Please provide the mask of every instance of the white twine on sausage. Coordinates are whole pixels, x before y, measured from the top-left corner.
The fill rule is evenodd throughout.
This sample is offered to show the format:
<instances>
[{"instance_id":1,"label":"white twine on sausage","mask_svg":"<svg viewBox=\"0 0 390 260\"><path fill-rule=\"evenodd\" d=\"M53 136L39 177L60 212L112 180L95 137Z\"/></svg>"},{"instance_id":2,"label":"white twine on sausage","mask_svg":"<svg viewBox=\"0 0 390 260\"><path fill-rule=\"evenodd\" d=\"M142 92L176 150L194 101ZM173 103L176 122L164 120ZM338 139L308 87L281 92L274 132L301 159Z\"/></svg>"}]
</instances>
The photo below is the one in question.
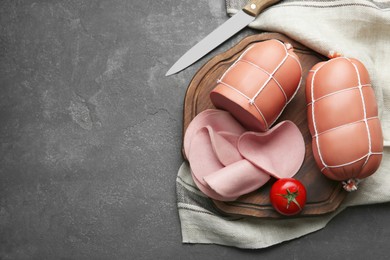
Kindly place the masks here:
<instances>
[{"instance_id":1,"label":"white twine on sausage","mask_svg":"<svg viewBox=\"0 0 390 260\"><path fill-rule=\"evenodd\" d=\"M371 86L371 84L361 84L361 79L359 71L356 65L349 59L345 57L338 57L332 59L346 59L353 65L358 77L358 86L353 87L331 93L323 96L317 99L314 99L314 83L315 77L318 72L328 61L323 64L315 70L310 70L313 74L311 81L311 98L312 102L308 103L308 106L311 106L312 117L314 132L313 138L314 138L316 142L318 155L321 161L324 166L321 170L322 171L328 168L337 168L350 165L366 158L366 159L362 167L364 167L368 161L371 155L380 155L384 152L372 152L372 144L371 135L368 123L369 120L376 119L379 117L377 116L371 117L367 117L366 105L362 88ZM319 136L325 133L336 130L343 127L362 122L366 123L365 124L366 130L368 138L368 151L366 154L359 158L347 163L336 165L327 165L324 160L321 152L319 140ZM316 122L315 117L315 108L314 104L320 100L328 97L342 93L346 91L356 90L358 89L362 101L363 113L363 119L336 127L327 130L320 133L318 131Z\"/></svg>"},{"instance_id":2,"label":"white twine on sausage","mask_svg":"<svg viewBox=\"0 0 390 260\"><path fill-rule=\"evenodd\" d=\"M243 59L243 57L250 49L254 47L254 45L251 46L244 51L240 56L223 74L220 79L217 80L217 83L219 83L230 88L248 100L250 105L253 105L263 120L267 129L277 120L287 105L293 98L297 93L301 85L302 79L301 75L300 80L298 86L292 96L288 99L286 94L282 86L274 76L279 69L286 61L288 57L293 58L298 64L300 68L302 75L302 68L300 63L297 58L292 55L288 53L288 49L285 44L278 40L276 41L283 46L286 53L282 60L275 69L272 73L270 73L256 64L247 60ZM228 72L234 67L236 66L238 62L244 62L254 67L259 70L268 75L268 78L255 94L252 98L251 98L233 86L230 85L223 81L223 79ZM255 102L256 99L272 79L275 82L283 94L285 98L285 104L283 108L275 119L269 124L266 119L262 112Z\"/></svg>"}]
</instances>

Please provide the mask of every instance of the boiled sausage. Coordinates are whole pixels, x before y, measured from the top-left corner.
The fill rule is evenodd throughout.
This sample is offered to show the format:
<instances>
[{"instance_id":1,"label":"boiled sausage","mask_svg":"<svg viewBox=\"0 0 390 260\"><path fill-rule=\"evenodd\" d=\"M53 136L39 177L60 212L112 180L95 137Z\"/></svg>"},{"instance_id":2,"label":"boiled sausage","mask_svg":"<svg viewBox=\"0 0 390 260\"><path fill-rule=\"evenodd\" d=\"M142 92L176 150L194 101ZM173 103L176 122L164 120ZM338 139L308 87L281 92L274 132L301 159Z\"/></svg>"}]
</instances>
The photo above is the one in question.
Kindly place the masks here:
<instances>
[{"instance_id":1,"label":"boiled sausage","mask_svg":"<svg viewBox=\"0 0 390 260\"><path fill-rule=\"evenodd\" d=\"M306 99L308 104L307 111L309 128L312 135L312 148L315 160L322 173L333 180L344 181L345 190L356 190L358 181L373 174L378 168L382 159L383 145L382 133L375 96L370 81L368 72L361 62L353 58L337 57L325 62L318 63L309 72L306 83Z\"/></svg>"},{"instance_id":2,"label":"boiled sausage","mask_svg":"<svg viewBox=\"0 0 390 260\"><path fill-rule=\"evenodd\" d=\"M247 48L234 64L233 63L217 82L216 87L210 92L210 98L215 107L228 111L245 127L250 130L257 131L267 131L280 115L286 106L296 93L301 81L301 66L298 58L290 44L285 44L277 40L269 40L256 43Z\"/></svg>"}]
</instances>

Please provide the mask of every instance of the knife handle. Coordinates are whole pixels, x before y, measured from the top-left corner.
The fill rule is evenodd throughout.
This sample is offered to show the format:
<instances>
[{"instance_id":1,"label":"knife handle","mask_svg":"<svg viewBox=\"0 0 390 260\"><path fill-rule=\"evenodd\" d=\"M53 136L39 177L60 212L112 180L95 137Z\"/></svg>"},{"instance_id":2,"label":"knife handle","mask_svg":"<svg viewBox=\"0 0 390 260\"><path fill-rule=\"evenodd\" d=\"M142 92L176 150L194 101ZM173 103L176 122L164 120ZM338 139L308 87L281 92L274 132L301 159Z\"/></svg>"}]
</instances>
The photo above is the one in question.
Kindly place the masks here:
<instances>
[{"instance_id":1,"label":"knife handle","mask_svg":"<svg viewBox=\"0 0 390 260\"><path fill-rule=\"evenodd\" d=\"M243 11L252 16L257 17L260 13L261 12L268 7L280 1L281 0L250 0L248 4L243 8Z\"/></svg>"}]
</instances>

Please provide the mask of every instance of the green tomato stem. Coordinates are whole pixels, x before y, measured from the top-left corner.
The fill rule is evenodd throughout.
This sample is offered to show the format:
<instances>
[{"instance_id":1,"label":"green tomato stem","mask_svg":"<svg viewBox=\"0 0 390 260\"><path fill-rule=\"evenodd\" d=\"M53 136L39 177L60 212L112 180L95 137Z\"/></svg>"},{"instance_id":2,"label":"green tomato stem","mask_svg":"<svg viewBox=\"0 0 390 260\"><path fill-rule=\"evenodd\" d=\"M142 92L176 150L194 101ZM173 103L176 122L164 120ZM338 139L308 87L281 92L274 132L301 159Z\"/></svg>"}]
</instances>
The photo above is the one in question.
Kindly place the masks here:
<instances>
[{"instance_id":1,"label":"green tomato stem","mask_svg":"<svg viewBox=\"0 0 390 260\"><path fill-rule=\"evenodd\" d=\"M278 194L278 195L283 197L288 200L287 201L286 209L288 209L290 205L291 201L292 202L297 205L300 210L302 209L299 203L296 199L296 198L299 194L298 191L292 192L288 189L286 189L287 193L288 194Z\"/></svg>"}]
</instances>

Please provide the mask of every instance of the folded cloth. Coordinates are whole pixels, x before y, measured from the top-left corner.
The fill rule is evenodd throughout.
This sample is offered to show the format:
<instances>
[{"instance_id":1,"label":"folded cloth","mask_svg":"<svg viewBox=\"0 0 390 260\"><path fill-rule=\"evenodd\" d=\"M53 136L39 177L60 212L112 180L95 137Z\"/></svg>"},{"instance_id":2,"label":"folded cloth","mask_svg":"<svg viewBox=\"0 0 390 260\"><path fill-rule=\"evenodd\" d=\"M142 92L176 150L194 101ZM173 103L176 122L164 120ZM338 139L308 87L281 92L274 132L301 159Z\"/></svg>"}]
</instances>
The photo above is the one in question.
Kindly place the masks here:
<instances>
[{"instance_id":1,"label":"folded cloth","mask_svg":"<svg viewBox=\"0 0 390 260\"><path fill-rule=\"evenodd\" d=\"M348 195L338 210L331 214L319 217L310 217L276 220L249 218L236 219L222 216L216 212L210 200L197 189L192 179L189 166L185 161L180 168L177 177L177 200L182 232L182 242L187 243L211 243L246 248L263 248L302 236L323 228L336 215L348 206L378 203L390 201L390 175L387 174L390 170L390 75L387 70L390 59L390 1L347 0L335 1L325 1L285 0L265 10L249 27L265 31L280 32L322 54L327 55L329 51L336 51L342 53L346 56L356 58L362 61L369 71L378 103L385 142L385 146L382 164L378 171L360 184L359 190ZM245 5L248 0L226 0L227 13L231 15L235 13Z\"/></svg>"}]
</instances>

